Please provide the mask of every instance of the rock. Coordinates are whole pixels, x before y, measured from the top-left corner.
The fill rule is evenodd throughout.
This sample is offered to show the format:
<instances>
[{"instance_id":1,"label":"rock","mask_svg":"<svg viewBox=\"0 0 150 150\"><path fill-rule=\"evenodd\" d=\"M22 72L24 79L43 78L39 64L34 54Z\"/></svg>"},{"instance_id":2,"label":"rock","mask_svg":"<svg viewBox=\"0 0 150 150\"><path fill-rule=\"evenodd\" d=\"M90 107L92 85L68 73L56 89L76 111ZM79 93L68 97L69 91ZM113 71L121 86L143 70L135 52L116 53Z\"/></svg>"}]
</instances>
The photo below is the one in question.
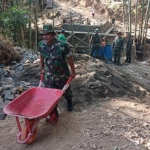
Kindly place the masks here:
<instances>
[{"instance_id":1,"label":"rock","mask_svg":"<svg viewBox=\"0 0 150 150\"><path fill-rule=\"evenodd\" d=\"M33 60L37 60L38 59L38 55L36 54L34 55L33 56Z\"/></svg>"},{"instance_id":2,"label":"rock","mask_svg":"<svg viewBox=\"0 0 150 150\"><path fill-rule=\"evenodd\" d=\"M13 100L15 98L13 94L9 94L11 95L5 95L4 98L6 100Z\"/></svg>"},{"instance_id":3,"label":"rock","mask_svg":"<svg viewBox=\"0 0 150 150\"><path fill-rule=\"evenodd\" d=\"M9 77L5 80L8 82L13 82L13 78Z\"/></svg>"},{"instance_id":4,"label":"rock","mask_svg":"<svg viewBox=\"0 0 150 150\"><path fill-rule=\"evenodd\" d=\"M5 84L3 86L3 90L8 90L12 88L13 86L14 85L8 84L9 85Z\"/></svg>"},{"instance_id":5,"label":"rock","mask_svg":"<svg viewBox=\"0 0 150 150\"><path fill-rule=\"evenodd\" d=\"M9 76L9 72L7 71L5 71L3 75L4 77L8 77Z\"/></svg>"},{"instance_id":6,"label":"rock","mask_svg":"<svg viewBox=\"0 0 150 150\"><path fill-rule=\"evenodd\" d=\"M14 50L18 51L22 51L22 48L17 46L18 47L14 47Z\"/></svg>"},{"instance_id":7,"label":"rock","mask_svg":"<svg viewBox=\"0 0 150 150\"><path fill-rule=\"evenodd\" d=\"M12 90L12 94L16 94L18 89L19 88L13 88Z\"/></svg>"},{"instance_id":8,"label":"rock","mask_svg":"<svg viewBox=\"0 0 150 150\"><path fill-rule=\"evenodd\" d=\"M3 68L5 65L4 64L0 64L0 68Z\"/></svg>"},{"instance_id":9,"label":"rock","mask_svg":"<svg viewBox=\"0 0 150 150\"><path fill-rule=\"evenodd\" d=\"M30 60L27 59L25 62L25 64L30 63Z\"/></svg>"},{"instance_id":10,"label":"rock","mask_svg":"<svg viewBox=\"0 0 150 150\"><path fill-rule=\"evenodd\" d=\"M16 98L20 96L19 94L15 94L15 98Z\"/></svg>"},{"instance_id":11,"label":"rock","mask_svg":"<svg viewBox=\"0 0 150 150\"><path fill-rule=\"evenodd\" d=\"M0 87L0 94L2 92L4 88L2 87Z\"/></svg>"},{"instance_id":12,"label":"rock","mask_svg":"<svg viewBox=\"0 0 150 150\"><path fill-rule=\"evenodd\" d=\"M18 65L18 70L21 70L19 71L23 70L24 66L20 65L19 67Z\"/></svg>"},{"instance_id":13,"label":"rock","mask_svg":"<svg viewBox=\"0 0 150 150\"><path fill-rule=\"evenodd\" d=\"M29 53L28 56L30 59L33 59L33 54L31 53Z\"/></svg>"},{"instance_id":14,"label":"rock","mask_svg":"<svg viewBox=\"0 0 150 150\"><path fill-rule=\"evenodd\" d=\"M22 84L25 86L30 86L30 83L29 82L21 81L21 85Z\"/></svg>"},{"instance_id":15,"label":"rock","mask_svg":"<svg viewBox=\"0 0 150 150\"><path fill-rule=\"evenodd\" d=\"M2 93L3 97L7 95L11 95L11 90L4 90Z\"/></svg>"},{"instance_id":16,"label":"rock","mask_svg":"<svg viewBox=\"0 0 150 150\"><path fill-rule=\"evenodd\" d=\"M27 68L31 66L29 65L31 64L28 63L24 64L24 66L25 70Z\"/></svg>"},{"instance_id":17,"label":"rock","mask_svg":"<svg viewBox=\"0 0 150 150\"><path fill-rule=\"evenodd\" d=\"M0 106L3 102L3 100L1 96L0 97Z\"/></svg>"},{"instance_id":18,"label":"rock","mask_svg":"<svg viewBox=\"0 0 150 150\"><path fill-rule=\"evenodd\" d=\"M19 92L23 92L24 89L23 86L20 86L17 88Z\"/></svg>"},{"instance_id":19,"label":"rock","mask_svg":"<svg viewBox=\"0 0 150 150\"><path fill-rule=\"evenodd\" d=\"M37 64L40 63L40 59L38 59L34 61L33 64Z\"/></svg>"},{"instance_id":20,"label":"rock","mask_svg":"<svg viewBox=\"0 0 150 150\"><path fill-rule=\"evenodd\" d=\"M11 61L10 64L12 65L16 65L18 63L15 61Z\"/></svg>"},{"instance_id":21,"label":"rock","mask_svg":"<svg viewBox=\"0 0 150 150\"><path fill-rule=\"evenodd\" d=\"M0 69L0 74L3 74L4 72L4 71L1 67Z\"/></svg>"}]
</instances>

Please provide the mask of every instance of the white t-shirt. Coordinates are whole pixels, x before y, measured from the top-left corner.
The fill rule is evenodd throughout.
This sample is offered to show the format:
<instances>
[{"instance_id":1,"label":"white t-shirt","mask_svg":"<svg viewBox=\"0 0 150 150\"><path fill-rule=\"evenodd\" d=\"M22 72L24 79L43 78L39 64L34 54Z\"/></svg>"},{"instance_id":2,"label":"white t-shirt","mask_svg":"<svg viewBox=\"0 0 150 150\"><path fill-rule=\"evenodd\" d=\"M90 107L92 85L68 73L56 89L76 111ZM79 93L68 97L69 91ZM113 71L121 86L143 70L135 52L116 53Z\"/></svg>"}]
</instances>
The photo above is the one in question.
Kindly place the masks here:
<instances>
[{"instance_id":1,"label":"white t-shirt","mask_svg":"<svg viewBox=\"0 0 150 150\"><path fill-rule=\"evenodd\" d=\"M92 9L92 13L96 12L94 11L96 10Z\"/></svg>"}]
</instances>

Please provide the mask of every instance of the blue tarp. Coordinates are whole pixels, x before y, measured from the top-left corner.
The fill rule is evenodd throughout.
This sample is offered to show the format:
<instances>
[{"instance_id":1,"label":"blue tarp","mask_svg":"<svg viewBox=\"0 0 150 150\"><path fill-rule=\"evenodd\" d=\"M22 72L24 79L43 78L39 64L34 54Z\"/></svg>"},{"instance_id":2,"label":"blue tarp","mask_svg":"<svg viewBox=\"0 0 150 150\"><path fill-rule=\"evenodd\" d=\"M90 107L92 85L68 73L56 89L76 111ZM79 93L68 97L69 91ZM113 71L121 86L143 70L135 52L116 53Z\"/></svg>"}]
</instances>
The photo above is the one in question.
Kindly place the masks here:
<instances>
[{"instance_id":1,"label":"blue tarp","mask_svg":"<svg viewBox=\"0 0 150 150\"><path fill-rule=\"evenodd\" d=\"M105 58L109 60L112 60L113 54L112 48L110 44L109 46L108 44L104 47L100 47L99 53L99 57ZM96 50L93 55L94 56L96 56Z\"/></svg>"}]
</instances>

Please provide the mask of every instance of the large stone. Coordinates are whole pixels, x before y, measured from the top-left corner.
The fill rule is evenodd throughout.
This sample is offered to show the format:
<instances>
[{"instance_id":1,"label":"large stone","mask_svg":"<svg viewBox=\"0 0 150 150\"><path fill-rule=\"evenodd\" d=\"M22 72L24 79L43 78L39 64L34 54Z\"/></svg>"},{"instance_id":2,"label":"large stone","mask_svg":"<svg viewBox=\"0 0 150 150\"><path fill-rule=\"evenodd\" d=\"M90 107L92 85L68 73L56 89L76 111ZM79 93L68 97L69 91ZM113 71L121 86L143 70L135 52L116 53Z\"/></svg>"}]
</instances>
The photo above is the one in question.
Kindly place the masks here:
<instances>
[{"instance_id":1,"label":"large stone","mask_svg":"<svg viewBox=\"0 0 150 150\"><path fill-rule=\"evenodd\" d=\"M20 71L23 70L24 66L23 65L19 65L21 66L18 66L18 70Z\"/></svg>"},{"instance_id":2,"label":"large stone","mask_svg":"<svg viewBox=\"0 0 150 150\"><path fill-rule=\"evenodd\" d=\"M12 88L12 94L16 94L18 89L19 88Z\"/></svg>"},{"instance_id":3,"label":"large stone","mask_svg":"<svg viewBox=\"0 0 150 150\"><path fill-rule=\"evenodd\" d=\"M0 74L3 74L4 72L4 71L1 67L0 69Z\"/></svg>"},{"instance_id":4,"label":"large stone","mask_svg":"<svg viewBox=\"0 0 150 150\"><path fill-rule=\"evenodd\" d=\"M4 90L8 90L12 88L14 86L10 84L6 85L5 83L3 87Z\"/></svg>"},{"instance_id":5,"label":"large stone","mask_svg":"<svg viewBox=\"0 0 150 150\"><path fill-rule=\"evenodd\" d=\"M30 83L29 82L21 81L21 85L22 84L25 86L30 86Z\"/></svg>"},{"instance_id":6,"label":"large stone","mask_svg":"<svg viewBox=\"0 0 150 150\"><path fill-rule=\"evenodd\" d=\"M25 64L30 63L30 60L28 58L25 62Z\"/></svg>"},{"instance_id":7,"label":"large stone","mask_svg":"<svg viewBox=\"0 0 150 150\"><path fill-rule=\"evenodd\" d=\"M9 94L11 95L5 95L4 98L6 100L13 100L15 98L13 94Z\"/></svg>"},{"instance_id":8,"label":"large stone","mask_svg":"<svg viewBox=\"0 0 150 150\"><path fill-rule=\"evenodd\" d=\"M7 95L11 95L11 90L5 90L2 92L2 96L5 97Z\"/></svg>"},{"instance_id":9,"label":"large stone","mask_svg":"<svg viewBox=\"0 0 150 150\"><path fill-rule=\"evenodd\" d=\"M9 82L13 82L13 78L9 77L8 77L6 81Z\"/></svg>"},{"instance_id":10,"label":"large stone","mask_svg":"<svg viewBox=\"0 0 150 150\"><path fill-rule=\"evenodd\" d=\"M23 92L24 89L23 86L20 86L17 88L19 92Z\"/></svg>"},{"instance_id":11,"label":"large stone","mask_svg":"<svg viewBox=\"0 0 150 150\"><path fill-rule=\"evenodd\" d=\"M2 87L0 87L0 94L2 92L4 88Z\"/></svg>"}]
</instances>

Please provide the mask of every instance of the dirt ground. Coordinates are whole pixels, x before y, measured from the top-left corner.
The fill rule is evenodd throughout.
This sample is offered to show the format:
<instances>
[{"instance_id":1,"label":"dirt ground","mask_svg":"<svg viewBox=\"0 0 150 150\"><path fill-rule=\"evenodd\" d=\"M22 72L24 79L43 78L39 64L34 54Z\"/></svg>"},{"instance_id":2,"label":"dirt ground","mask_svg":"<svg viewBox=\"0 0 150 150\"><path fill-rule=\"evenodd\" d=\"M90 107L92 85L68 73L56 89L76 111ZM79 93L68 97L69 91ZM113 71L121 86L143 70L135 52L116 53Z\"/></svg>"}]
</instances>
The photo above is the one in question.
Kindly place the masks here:
<instances>
[{"instance_id":1,"label":"dirt ground","mask_svg":"<svg viewBox=\"0 0 150 150\"><path fill-rule=\"evenodd\" d=\"M1 137L0 142L0 150L72 150L70 149L79 150L120 150L146 150L150 149L150 122L149 117L150 113L149 88L149 68L148 61L144 62L135 62L130 65L124 64L121 66L117 66L105 63L103 61L90 58L88 55L82 55L76 54L75 59L77 76L72 83L72 87L74 94L74 112L66 112L66 102L63 98L59 104L59 110L60 116L57 124L50 124L45 121L45 119L41 120L37 137L34 143L30 145L21 145L16 142L16 136L18 132L17 126L14 118L9 116L4 120L0 122ZM23 78L32 70L30 69L22 74L22 80L28 78Z\"/></svg>"},{"instance_id":2,"label":"dirt ground","mask_svg":"<svg viewBox=\"0 0 150 150\"><path fill-rule=\"evenodd\" d=\"M127 97L121 97L123 98L111 99L99 99L95 102L87 102L75 104L75 108L73 112L66 112L65 107L65 102L63 105L61 101L61 112L59 120L57 124L51 124L47 123L44 119L40 122L39 127L39 132L36 140L33 144L28 146L19 144L16 141L16 135L18 131L16 125L14 118L9 117L4 121L0 121L1 134L0 147L1 150L57 150L72 150L70 149L79 150L95 150L93 149L102 150L147 150L150 145L150 122L149 118L150 110L149 111L150 106L149 97L142 99L130 99Z\"/></svg>"}]
</instances>

